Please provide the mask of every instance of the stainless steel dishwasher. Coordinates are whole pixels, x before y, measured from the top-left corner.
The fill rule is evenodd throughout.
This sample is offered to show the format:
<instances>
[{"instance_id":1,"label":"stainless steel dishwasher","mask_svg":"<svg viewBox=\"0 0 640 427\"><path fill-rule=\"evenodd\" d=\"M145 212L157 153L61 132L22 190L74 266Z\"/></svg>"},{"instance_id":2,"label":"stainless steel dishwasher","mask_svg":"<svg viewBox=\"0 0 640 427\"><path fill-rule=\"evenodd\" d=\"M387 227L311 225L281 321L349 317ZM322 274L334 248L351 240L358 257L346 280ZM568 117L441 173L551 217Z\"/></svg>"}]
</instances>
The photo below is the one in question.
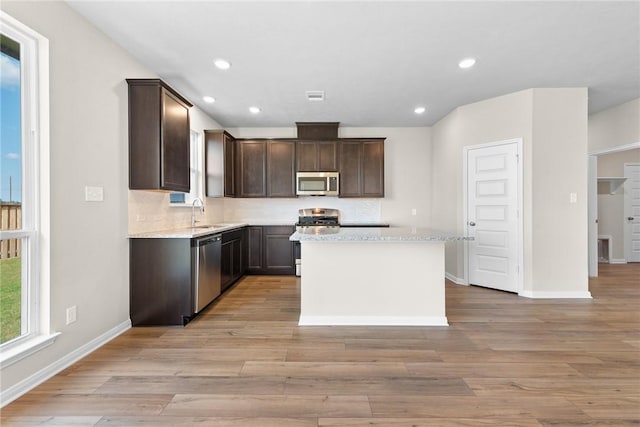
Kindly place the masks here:
<instances>
[{"instance_id":1,"label":"stainless steel dishwasher","mask_svg":"<svg viewBox=\"0 0 640 427\"><path fill-rule=\"evenodd\" d=\"M193 239L191 247L192 253L192 275L193 307L194 313L197 313L206 306L221 293L221 234L210 235L200 238Z\"/></svg>"}]
</instances>

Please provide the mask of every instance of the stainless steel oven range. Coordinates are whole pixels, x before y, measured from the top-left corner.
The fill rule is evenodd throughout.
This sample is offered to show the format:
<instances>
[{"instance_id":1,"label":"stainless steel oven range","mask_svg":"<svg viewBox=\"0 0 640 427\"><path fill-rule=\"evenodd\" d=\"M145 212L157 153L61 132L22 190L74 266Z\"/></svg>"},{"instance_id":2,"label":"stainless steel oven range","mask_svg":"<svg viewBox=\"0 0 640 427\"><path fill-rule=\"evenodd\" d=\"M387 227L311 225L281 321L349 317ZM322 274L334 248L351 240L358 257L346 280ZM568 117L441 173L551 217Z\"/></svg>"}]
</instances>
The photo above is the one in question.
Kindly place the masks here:
<instances>
[{"instance_id":1,"label":"stainless steel oven range","mask_svg":"<svg viewBox=\"0 0 640 427\"><path fill-rule=\"evenodd\" d=\"M340 226L339 219L339 210L330 208L308 208L298 210L298 221L295 228L299 231L302 230L307 233L325 233L333 231L338 231ZM295 248L295 254L296 276L301 276L302 265L301 260L301 250L300 243L296 241Z\"/></svg>"}]
</instances>

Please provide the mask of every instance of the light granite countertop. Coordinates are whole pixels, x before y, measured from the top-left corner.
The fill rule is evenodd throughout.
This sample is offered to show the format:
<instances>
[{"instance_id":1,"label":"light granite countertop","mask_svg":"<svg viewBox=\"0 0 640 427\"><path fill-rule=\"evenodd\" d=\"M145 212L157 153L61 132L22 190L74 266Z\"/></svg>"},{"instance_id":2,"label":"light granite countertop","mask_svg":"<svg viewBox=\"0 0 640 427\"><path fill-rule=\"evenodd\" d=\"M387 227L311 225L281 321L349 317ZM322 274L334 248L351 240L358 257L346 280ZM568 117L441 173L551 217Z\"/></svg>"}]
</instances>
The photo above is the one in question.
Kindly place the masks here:
<instances>
[{"instance_id":1,"label":"light granite countertop","mask_svg":"<svg viewBox=\"0 0 640 427\"><path fill-rule=\"evenodd\" d=\"M168 230L132 234L127 237L131 238L195 238L199 237L231 230L249 225L245 223L219 223L221 224L202 225L195 228L190 227Z\"/></svg>"},{"instance_id":2,"label":"light granite countertop","mask_svg":"<svg viewBox=\"0 0 640 427\"><path fill-rule=\"evenodd\" d=\"M413 241L422 242L442 242L460 240L473 240L472 237L463 236L439 230L427 228L396 227L380 228L340 228L302 227L289 237L291 241L312 242L362 242L369 241L373 242L377 241L394 242L409 242Z\"/></svg>"}]
</instances>

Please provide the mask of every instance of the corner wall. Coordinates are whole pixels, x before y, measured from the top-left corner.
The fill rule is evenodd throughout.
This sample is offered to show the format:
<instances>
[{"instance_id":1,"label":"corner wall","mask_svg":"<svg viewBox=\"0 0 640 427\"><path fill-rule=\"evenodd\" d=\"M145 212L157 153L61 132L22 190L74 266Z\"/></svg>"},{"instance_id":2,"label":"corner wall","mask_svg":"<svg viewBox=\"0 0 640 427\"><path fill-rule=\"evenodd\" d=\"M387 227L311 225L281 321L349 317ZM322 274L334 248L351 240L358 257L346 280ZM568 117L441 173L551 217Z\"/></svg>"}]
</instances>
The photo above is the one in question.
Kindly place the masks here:
<instances>
[{"instance_id":1,"label":"corner wall","mask_svg":"<svg viewBox=\"0 0 640 427\"><path fill-rule=\"evenodd\" d=\"M432 218L434 227L458 233L466 233L466 227L463 223L462 147L517 138L523 138L523 206L524 296L588 297L587 262L586 160L587 140L587 89L574 89L532 89L514 93L459 107L432 127L432 179L434 183L432 194ZM464 243L454 243L446 247L446 271L449 277L464 283ZM579 203L568 205L569 192L577 192Z\"/></svg>"},{"instance_id":2,"label":"corner wall","mask_svg":"<svg viewBox=\"0 0 640 427\"><path fill-rule=\"evenodd\" d=\"M463 222L463 147L523 137L524 156L525 212L530 206L530 171L532 123L532 90L527 90L459 107L432 126L432 182L434 183L432 193L432 227L461 234L467 233ZM464 242L451 242L446 244L446 254L445 258L447 274L460 282L464 282ZM525 217L525 242L530 239L530 218ZM532 256L525 246L525 256Z\"/></svg>"}]
</instances>

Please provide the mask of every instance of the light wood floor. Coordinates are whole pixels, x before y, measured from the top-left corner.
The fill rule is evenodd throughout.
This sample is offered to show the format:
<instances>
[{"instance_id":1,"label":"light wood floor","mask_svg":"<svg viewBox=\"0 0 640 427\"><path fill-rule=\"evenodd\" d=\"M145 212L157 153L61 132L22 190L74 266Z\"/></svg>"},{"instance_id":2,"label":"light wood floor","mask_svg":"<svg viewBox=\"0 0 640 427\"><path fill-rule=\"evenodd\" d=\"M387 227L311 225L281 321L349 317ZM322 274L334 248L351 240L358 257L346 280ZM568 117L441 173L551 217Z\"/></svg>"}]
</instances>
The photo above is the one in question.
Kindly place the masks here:
<instances>
[{"instance_id":1,"label":"light wood floor","mask_svg":"<svg viewBox=\"0 0 640 427\"><path fill-rule=\"evenodd\" d=\"M138 426L364 427L455 426L637 426L640 422L640 264L601 266L601 277L589 284L594 300L532 300L497 291L447 284L447 311L450 327L298 327L299 285L293 277L246 277L228 294L187 327L134 328L3 409L1 425Z\"/></svg>"}]
</instances>

